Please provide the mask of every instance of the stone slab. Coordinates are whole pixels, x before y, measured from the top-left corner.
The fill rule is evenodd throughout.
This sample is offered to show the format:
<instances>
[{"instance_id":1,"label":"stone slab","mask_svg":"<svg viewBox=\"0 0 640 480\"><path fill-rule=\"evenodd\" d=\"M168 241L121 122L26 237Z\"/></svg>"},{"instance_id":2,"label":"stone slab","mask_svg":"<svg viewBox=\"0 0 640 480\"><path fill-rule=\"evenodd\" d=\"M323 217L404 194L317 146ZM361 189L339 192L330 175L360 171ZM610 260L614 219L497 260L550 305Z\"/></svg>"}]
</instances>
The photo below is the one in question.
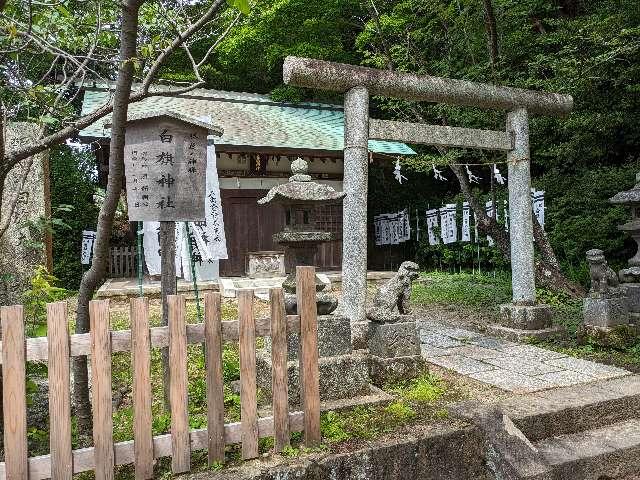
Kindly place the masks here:
<instances>
[{"instance_id":1,"label":"stone slab","mask_svg":"<svg viewBox=\"0 0 640 480\"><path fill-rule=\"evenodd\" d=\"M421 331L419 336L421 343L441 348L449 348L461 346L465 344L460 341L444 335L429 330L425 331Z\"/></svg>"},{"instance_id":2,"label":"stone slab","mask_svg":"<svg viewBox=\"0 0 640 480\"><path fill-rule=\"evenodd\" d=\"M636 375L629 375L627 376L619 377L601 382L597 385L606 392L617 392L624 395L640 395L640 376Z\"/></svg>"},{"instance_id":3,"label":"stone slab","mask_svg":"<svg viewBox=\"0 0 640 480\"><path fill-rule=\"evenodd\" d=\"M495 338L486 336L480 336L482 337L475 338L469 341L470 344L489 349L492 349L502 351L508 348L515 346L517 344L507 340L499 338Z\"/></svg>"},{"instance_id":4,"label":"stone slab","mask_svg":"<svg viewBox=\"0 0 640 480\"><path fill-rule=\"evenodd\" d=\"M457 328L440 327L437 330L438 333L442 335L448 336L457 340L464 341L470 340L475 338L482 337L483 334L469 330Z\"/></svg>"},{"instance_id":5,"label":"stone slab","mask_svg":"<svg viewBox=\"0 0 640 480\"><path fill-rule=\"evenodd\" d=\"M595 381L595 378L581 373L565 370L561 370L544 374L535 377L549 383L551 387L555 388L560 387L566 387Z\"/></svg>"},{"instance_id":6,"label":"stone slab","mask_svg":"<svg viewBox=\"0 0 640 480\"><path fill-rule=\"evenodd\" d=\"M515 356L542 362L548 360L567 357L567 355L565 354L530 345L514 344L515 345L506 347L501 351L505 354L511 356Z\"/></svg>"},{"instance_id":7,"label":"stone slab","mask_svg":"<svg viewBox=\"0 0 640 480\"><path fill-rule=\"evenodd\" d=\"M420 355L420 343L415 322L380 324L379 323L371 322L368 345L371 355L387 358Z\"/></svg>"},{"instance_id":8,"label":"stone slab","mask_svg":"<svg viewBox=\"0 0 640 480\"><path fill-rule=\"evenodd\" d=\"M437 357L454 354L455 350L458 348L462 348L464 347L450 348L441 348L426 344L421 344L421 354L423 358Z\"/></svg>"},{"instance_id":9,"label":"stone slab","mask_svg":"<svg viewBox=\"0 0 640 480\"><path fill-rule=\"evenodd\" d=\"M629 375L631 372L619 368L590 361L571 357L564 358L548 360L545 363L552 366L560 367L563 369L581 373L592 377L596 379L605 379L619 377Z\"/></svg>"},{"instance_id":10,"label":"stone slab","mask_svg":"<svg viewBox=\"0 0 640 480\"><path fill-rule=\"evenodd\" d=\"M538 330L545 329L551 326L552 322L552 309L547 305L541 304L533 305L504 304L500 306L500 324L506 327L517 329L532 330Z\"/></svg>"},{"instance_id":11,"label":"stone slab","mask_svg":"<svg viewBox=\"0 0 640 480\"><path fill-rule=\"evenodd\" d=\"M525 375L501 369L490 370L482 371L470 374L469 377L478 381L492 385L504 390L516 393L528 393L552 387L551 383L540 378Z\"/></svg>"},{"instance_id":12,"label":"stone slab","mask_svg":"<svg viewBox=\"0 0 640 480\"><path fill-rule=\"evenodd\" d=\"M506 356L507 354L503 351L486 348L475 345L467 345L463 346L445 350L451 354L460 355L474 359L482 361L487 359L496 358L501 358Z\"/></svg>"},{"instance_id":13,"label":"stone slab","mask_svg":"<svg viewBox=\"0 0 640 480\"><path fill-rule=\"evenodd\" d=\"M551 365L536 361L530 358L525 358L517 356L508 356L510 357L492 358L485 359L484 362L509 371L531 376L540 375L559 371L564 369L562 367Z\"/></svg>"},{"instance_id":14,"label":"stone slab","mask_svg":"<svg viewBox=\"0 0 640 480\"><path fill-rule=\"evenodd\" d=\"M493 324L487 326L487 332L493 335L515 342L521 342L533 339L540 341L563 335L565 331L561 326L555 326L538 330L519 329L511 328L501 325Z\"/></svg>"},{"instance_id":15,"label":"stone slab","mask_svg":"<svg viewBox=\"0 0 640 480\"><path fill-rule=\"evenodd\" d=\"M586 297L583 303L583 312L584 324L593 326L606 327L628 324L629 320L627 301L625 297L609 298L596 298Z\"/></svg>"},{"instance_id":16,"label":"stone slab","mask_svg":"<svg viewBox=\"0 0 640 480\"><path fill-rule=\"evenodd\" d=\"M497 369L496 367L487 363L460 355L450 355L448 356L435 357L427 359L428 362L457 372L465 375Z\"/></svg>"}]
</instances>

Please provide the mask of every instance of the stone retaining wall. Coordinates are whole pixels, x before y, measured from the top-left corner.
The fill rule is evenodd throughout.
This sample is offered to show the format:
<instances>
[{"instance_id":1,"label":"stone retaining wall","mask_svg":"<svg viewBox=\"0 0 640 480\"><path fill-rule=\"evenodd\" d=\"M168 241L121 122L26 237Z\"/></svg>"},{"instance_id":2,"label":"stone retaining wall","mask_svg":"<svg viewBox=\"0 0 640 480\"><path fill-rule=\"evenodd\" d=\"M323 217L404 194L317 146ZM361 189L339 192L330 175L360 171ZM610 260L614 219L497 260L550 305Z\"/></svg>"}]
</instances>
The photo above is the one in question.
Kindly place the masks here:
<instances>
[{"instance_id":1,"label":"stone retaining wall","mask_svg":"<svg viewBox=\"0 0 640 480\"><path fill-rule=\"evenodd\" d=\"M371 446L352 453L310 456L287 464L282 460L256 461L247 463L239 467L216 473L208 472L189 476L189 480L390 480L484 480L489 478L485 466L483 452L483 440L478 429L471 427L460 428L435 426L431 430L420 435L404 435L402 440L379 442Z\"/></svg>"}]
</instances>

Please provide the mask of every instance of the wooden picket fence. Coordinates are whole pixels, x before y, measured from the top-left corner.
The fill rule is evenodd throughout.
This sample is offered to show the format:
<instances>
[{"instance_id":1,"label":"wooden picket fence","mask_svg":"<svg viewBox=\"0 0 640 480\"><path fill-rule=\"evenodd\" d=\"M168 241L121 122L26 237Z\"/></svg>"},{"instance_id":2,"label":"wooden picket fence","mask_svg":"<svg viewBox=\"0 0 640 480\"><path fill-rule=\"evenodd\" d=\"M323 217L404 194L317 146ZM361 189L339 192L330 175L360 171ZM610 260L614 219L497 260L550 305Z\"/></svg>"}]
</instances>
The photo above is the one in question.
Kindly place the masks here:
<instances>
[{"instance_id":1,"label":"wooden picket fence","mask_svg":"<svg viewBox=\"0 0 640 480\"><path fill-rule=\"evenodd\" d=\"M121 247L111 247L109 250L107 276L111 278L124 278L135 277L137 274L137 248L134 246L125 246Z\"/></svg>"},{"instance_id":2,"label":"wooden picket fence","mask_svg":"<svg viewBox=\"0 0 640 480\"><path fill-rule=\"evenodd\" d=\"M270 290L271 318L255 319L252 290L239 290L239 319L232 321L221 321L221 295L212 291L205 295L204 323L187 324L185 318L185 298L179 294L168 298L169 326L149 328L148 298L130 299L131 330L110 330L108 300L95 300L90 303L91 334L68 335L67 302L47 304L48 337L24 339L23 306L7 306L0 309L2 333L1 353L3 380L5 462L0 464L0 479L71 479L73 474L93 470L97 480L113 478L115 465L134 464L136 479L152 479L154 459L170 456L173 473L190 472L191 451L207 448L209 464L224 461L225 445L241 443L243 460L258 457L258 438L274 437L275 452L282 451L289 443L290 433L304 431L304 443L310 447L320 442L320 409L315 286L315 268L297 267L298 315L285 315L283 290L279 288ZM50 454L28 458L25 379L25 361L48 361L50 430ZM93 447L71 450L70 357L91 355L93 426ZM130 352L133 378L134 440L113 443L111 367L112 352ZM152 397L150 375L150 348L169 346L170 373L171 434L152 436ZM207 428L190 430L188 420L187 345L205 343L207 398ZM241 397L241 421L224 424L222 345L224 341L239 341ZM272 336L273 416L257 418L256 336ZM302 411L289 411L287 380L287 333L300 333L300 370Z\"/></svg>"}]
</instances>

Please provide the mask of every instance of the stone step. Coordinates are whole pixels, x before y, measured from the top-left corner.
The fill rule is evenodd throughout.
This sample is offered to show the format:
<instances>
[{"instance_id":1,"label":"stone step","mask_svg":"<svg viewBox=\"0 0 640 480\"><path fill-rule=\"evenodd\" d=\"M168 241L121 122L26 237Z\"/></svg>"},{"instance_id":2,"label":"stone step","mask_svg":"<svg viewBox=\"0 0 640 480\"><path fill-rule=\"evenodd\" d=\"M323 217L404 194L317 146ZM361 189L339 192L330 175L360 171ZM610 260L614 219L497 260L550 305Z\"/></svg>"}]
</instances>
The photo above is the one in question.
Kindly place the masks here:
<instances>
[{"instance_id":1,"label":"stone step","mask_svg":"<svg viewBox=\"0 0 640 480\"><path fill-rule=\"evenodd\" d=\"M572 434L606 426L637 417L640 410L640 375L630 375L616 378L562 388L556 388L525 395L514 396L496 403L530 441L534 442L559 435ZM494 404L484 404L468 400L453 407L452 411L464 418L472 419Z\"/></svg>"},{"instance_id":2,"label":"stone step","mask_svg":"<svg viewBox=\"0 0 640 480\"><path fill-rule=\"evenodd\" d=\"M505 411L531 442L535 442L545 438L576 433L613 424L637 417L640 410L640 376L631 375L624 377L544 391L514 399L512 405L505 405Z\"/></svg>"},{"instance_id":3,"label":"stone step","mask_svg":"<svg viewBox=\"0 0 640 480\"><path fill-rule=\"evenodd\" d=\"M538 441L534 444L548 465L552 466L555 479L573 479L596 480L602 478L616 478L640 472L640 418L632 418L603 427L591 429L583 432L556 436Z\"/></svg>"}]
</instances>

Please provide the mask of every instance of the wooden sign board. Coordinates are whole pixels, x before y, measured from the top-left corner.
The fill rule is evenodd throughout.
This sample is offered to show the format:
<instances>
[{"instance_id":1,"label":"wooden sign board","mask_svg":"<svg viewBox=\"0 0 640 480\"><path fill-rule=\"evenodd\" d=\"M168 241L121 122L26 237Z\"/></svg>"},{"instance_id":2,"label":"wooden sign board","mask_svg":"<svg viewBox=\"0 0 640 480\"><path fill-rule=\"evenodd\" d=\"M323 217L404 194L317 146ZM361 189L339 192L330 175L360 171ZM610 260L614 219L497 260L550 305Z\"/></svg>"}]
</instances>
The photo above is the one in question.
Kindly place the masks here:
<instances>
[{"instance_id":1,"label":"wooden sign board","mask_svg":"<svg viewBox=\"0 0 640 480\"><path fill-rule=\"evenodd\" d=\"M207 129L166 115L132 122L127 125L125 141L125 170L129 221L202 221L205 217L205 197L207 142Z\"/></svg>"}]
</instances>

